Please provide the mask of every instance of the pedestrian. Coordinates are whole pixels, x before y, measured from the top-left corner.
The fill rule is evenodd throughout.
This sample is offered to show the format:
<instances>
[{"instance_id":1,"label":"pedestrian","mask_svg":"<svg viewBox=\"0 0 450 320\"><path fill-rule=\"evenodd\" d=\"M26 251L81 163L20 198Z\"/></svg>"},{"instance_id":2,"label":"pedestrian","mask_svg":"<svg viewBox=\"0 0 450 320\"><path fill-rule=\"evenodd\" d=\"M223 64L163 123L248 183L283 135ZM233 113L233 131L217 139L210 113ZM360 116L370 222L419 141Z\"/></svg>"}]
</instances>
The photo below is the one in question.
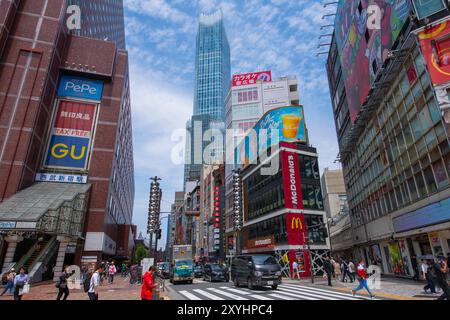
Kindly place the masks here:
<instances>
[{"instance_id":1,"label":"pedestrian","mask_svg":"<svg viewBox=\"0 0 450 320\"><path fill-rule=\"evenodd\" d=\"M127 271L127 267L125 263L122 263L121 270L121 274L122 278L125 278L126 276Z\"/></svg>"},{"instance_id":2,"label":"pedestrian","mask_svg":"<svg viewBox=\"0 0 450 320\"><path fill-rule=\"evenodd\" d=\"M29 283L28 285L29 279L28 272L26 268L25 267L21 267L19 271L19 274L15 276L14 283L14 300L22 300L24 294L28 293L29 287Z\"/></svg>"},{"instance_id":3,"label":"pedestrian","mask_svg":"<svg viewBox=\"0 0 450 320\"><path fill-rule=\"evenodd\" d=\"M153 291L156 286L154 279L155 271L156 273L156 268L155 266L151 266L147 272L145 273L143 277L143 281L141 291L141 299L146 301L148 300L152 300L153 298Z\"/></svg>"},{"instance_id":4,"label":"pedestrian","mask_svg":"<svg viewBox=\"0 0 450 320\"><path fill-rule=\"evenodd\" d=\"M368 279L367 271L365 267L364 262L365 261L361 260L357 268L357 279L359 282L359 286L351 291L353 296L355 296L356 292L357 292L362 289L365 288L366 290L369 294L371 298L374 298L374 296L370 290L367 283L367 277Z\"/></svg>"},{"instance_id":5,"label":"pedestrian","mask_svg":"<svg viewBox=\"0 0 450 320\"><path fill-rule=\"evenodd\" d=\"M348 271L351 284L352 283L354 282L355 278L355 274L356 270L355 265L352 260L349 260L348 267Z\"/></svg>"},{"instance_id":6,"label":"pedestrian","mask_svg":"<svg viewBox=\"0 0 450 320\"><path fill-rule=\"evenodd\" d=\"M108 270L109 280L109 284L112 284L114 280L114 275L116 274L117 270L115 266L114 262L111 262L111 263Z\"/></svg>"},{"instance_id":7,"label":"pedestrian","mask_svg":"<svg viewBox=\"0 0 450 320\"><path fill-rule=\"evenodd\" d=\"M325 272L324 276L326 276L328 281L328 286L332 286L331 277L332 279L332 274L334 269L332 264L330 260L330 257L326 256L325 259L324 264L323 262L324 272Z\"/></svg>"},{"instance_id":8,"label":"pedestrian","mask_svg":"<svg viewBox=\"0 0 450 320\"><path fill-rule=\"evenodd\" d=\"M90 283L88 293L89 300L94 301L99 299L98 290L98 288L100 285L101 274L105 271L102 263L101 265L97 266L96 270L92 275L90 279Z\"/></svg>"},{"instance_id":9,"label":"pedestrian","mask_svg":"<svg viewBox=\"0 0 450 320\"><path fill-rule=\"evenodd\" d=\"M432 267L431 262L426 260L422 260L421 266L421 270L424 280L428 281L426 286L424 286L424 292L428 294L427 290L430 290L431 293L436 293L434 281L433 282Z\"/></svg>"},{"instance_id":10,"label":"pedestrian","mask_svg":"<svg viewBox=\"0 0 450 320\"><path fill-rule=\"evenodd\" d=\"M343 275L342 278L342 282L347 282L347 276L349 276L349 273L348 264L345 258L343 258L342 261L341 267Z\"/></svg>"},{"instance_id":11,"label":"pedestrian","mask_svg":"<svg viewBox=\"0 0 450 320\"><path fill-rule=\"evenodd\" d=\"M15 270L13 267L6 275L6 280L7 282L5 287L3 291L0 295L1 296L2 296L9 290L10 295L13 295L14 291L14 280L16 275Z\"/></svg>"},{"instance_id":12,"label":"pedestrian","mask_svg":"<svg viewBox=\"0 0 450 320\"><path fill-rule=\"evenodd\" d=\"M411 264L413 269L414 275L412 279L416 281L420 281L419 278L419 270L417 260L416 254L411 257Z\"/></svg>"},{"instance_id":13,"label":"pedestrian","mask_svg":"<svg viewBox=\"0 0 450 320\"><path fill-rule=\"evenodd\" d=\"M296 275L298 279L300 279L299 272L298 268L299 266L297 261L293 261L292 265L293 271L292 279L296 279L295 278Z\"/></svg>"},{"instance_id":14,"label":"pedestrian","mask_svg":"<svg viewBox=\"0 0 450 320\"><path fill-rule=\"evenodd\" d=\"M334 266L334 274L335 280L339 280L342 274L341 270L341 266L339 262L337 261L335 261Z\"/></svg>"},{"instance_id":15,"label":"pedestrian","mask_svg":"<svg viewBox=\"0 0 450 320\"><path fill-rule=\"evenodd\" d=\"M438 299L439 300L449 300L450 295L448 282L447 281L447 275L448 271L447 258L440 256L438 259L438 261L434 263L433 268L435 279L436 284L441 288L443 293Z\"/></svg>"},{"instance_id":16,"label":"pedestrian","mask_svg":"<svg viewBox=\"0 0 450 320\"><path fill-rule=\"evenodd\" d=\"M57 300L61 300L62 296L64 300L68 300L67 299L69 295L68 279L73 274L69 274L68 270L69 268L70 267L66 266L63 271L57 282L56 286L58 289Z\"/></svg>"},{"instance_id":17,"label":"pedestrian","mask_svg":"<svg viewBox=\"0 0 450 320\"><path fill-rule=\"evenodd\" d=\"M330 262L332 266L332 273L333 277L335 277L335 273L334 266L336 262L335 261L332 256L331 258L330 256Z\"/></svg>"}]
</instances>

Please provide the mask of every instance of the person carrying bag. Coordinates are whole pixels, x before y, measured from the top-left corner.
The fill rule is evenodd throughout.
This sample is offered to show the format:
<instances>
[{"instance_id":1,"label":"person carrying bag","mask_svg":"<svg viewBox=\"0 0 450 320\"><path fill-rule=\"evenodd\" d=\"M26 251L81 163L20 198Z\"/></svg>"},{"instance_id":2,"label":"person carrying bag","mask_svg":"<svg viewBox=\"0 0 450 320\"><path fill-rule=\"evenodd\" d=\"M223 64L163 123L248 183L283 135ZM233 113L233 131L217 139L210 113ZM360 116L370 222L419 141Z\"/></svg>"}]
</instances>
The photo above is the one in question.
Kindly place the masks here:
<instances>
[{"instance_id":1,"label":"person carrying bag","mask_svg":"<svg viewBox=\"0 0 450 320\"><path fill-rule=\"evenodd\" d=\"M29 282L29 278L28 273L25 267L21 267L19 274L15 277L14 284L14 300L22 300L23 295L29 293L30 289L30 287L28 283Z\"/></svg>"}]
</instances>

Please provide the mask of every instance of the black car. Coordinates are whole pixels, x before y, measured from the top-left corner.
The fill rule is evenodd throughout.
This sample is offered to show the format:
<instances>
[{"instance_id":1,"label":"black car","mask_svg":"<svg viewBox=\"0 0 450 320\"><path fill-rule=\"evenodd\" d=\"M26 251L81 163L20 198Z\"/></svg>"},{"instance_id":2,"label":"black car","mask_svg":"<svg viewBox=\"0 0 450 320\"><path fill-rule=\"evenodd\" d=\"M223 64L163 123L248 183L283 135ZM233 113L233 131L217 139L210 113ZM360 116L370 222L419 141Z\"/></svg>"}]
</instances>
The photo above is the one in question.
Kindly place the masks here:
<instances>
[{"instance_id":1,"label":"black car","mask_svg":"<svg viewBox=\"0 0 450 320\"><path fill-rule=\"evenodd\" d=\"M226 281L227 277L226 274L226 270L219 264L214 263L212 264L206 264L205 263L204 270L203 280L212 282L215 281Z\"/></svg>"},{"instance_id":2,"label":"black car","mask_svg":"<svg viewBox=\"0 0 450 320\"><path fill-rule=\"evenodd\" d=\"M244 283L249 289L253 289L256 287L267 286L271 286L273 290L276 290L279 284L281 284L281 269L274 257L267 255L248 255L244 256L239 256L233 259L231 269L231 278L235 286L238 287Z\"/></svg>"},{"instance_id":3,"label":"black car","mask_svg":"<svg viewBox=\"0 0 450 320\"><path fill-rule=\"evenodd\" d=\"M204 269L202 265L197 265L194 269L194 274L195 278L199 278L203 277L204 273Z\"/></svg>"},{"instance_id":4,"label":"black car","mask_svg":"<svg viewBox=\"0 0 450 320\"><path fill-rule=\"evenodd\" d=\"M169 279L170 277L170 263L168 262L162 262L157 264L159 273L164 279Z\"/></svg>"}]
</instances>

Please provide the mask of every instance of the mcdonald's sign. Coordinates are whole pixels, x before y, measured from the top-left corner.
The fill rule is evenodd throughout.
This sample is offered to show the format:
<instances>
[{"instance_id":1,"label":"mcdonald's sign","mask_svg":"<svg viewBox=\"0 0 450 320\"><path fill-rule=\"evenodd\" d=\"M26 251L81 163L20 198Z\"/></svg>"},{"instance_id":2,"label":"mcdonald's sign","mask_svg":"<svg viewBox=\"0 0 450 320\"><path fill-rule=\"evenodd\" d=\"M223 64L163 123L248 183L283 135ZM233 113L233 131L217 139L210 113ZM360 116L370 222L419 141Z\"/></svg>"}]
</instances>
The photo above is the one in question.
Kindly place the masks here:
<instances>
[{"instance_id":1,"label":"mcdonald's sign","mask_svg":"<svg viewBox=\"0 0 450 320\"><path fill-rule=\"evenodd\" d=\"M303 230L303 226L302 219L299 217L292 217L291 222L291 230Z\"/></svg>"},{"instance_id":2,"label":"mcdonald's sign","mask_svg":"<svg viewBox=\"0 0 450 320\"><path fill-rule=\"evenodd\" d=\"M305 242L306 231L306 227L304 218L304 214L298 214L288 213L286 216L286 224L288 239L288 245L303 245Z\"/></svg>"}]
</instances>

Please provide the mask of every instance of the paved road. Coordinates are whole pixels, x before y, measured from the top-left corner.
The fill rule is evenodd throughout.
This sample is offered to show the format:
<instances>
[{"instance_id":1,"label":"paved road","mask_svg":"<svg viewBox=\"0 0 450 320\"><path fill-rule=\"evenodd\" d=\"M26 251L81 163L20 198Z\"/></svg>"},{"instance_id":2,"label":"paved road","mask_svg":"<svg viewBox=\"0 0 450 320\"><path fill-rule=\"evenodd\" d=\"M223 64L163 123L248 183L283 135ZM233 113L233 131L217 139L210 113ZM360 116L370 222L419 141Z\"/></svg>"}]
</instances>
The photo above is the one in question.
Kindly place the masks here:
<instances>
[{"instance_id":1,"label":"paved road","mask_svg":"<svg viewBox=\"0 0 450 320\"><path fill-rule=\"evenodd\" d=\"M236 288L231 282L216 282L212 283L197 279L191 284L181 284L173 285L168 283L169 295L173 300L371 300L371 298L359 296L353 297L350 292L346 293L336 291L325 288L316 288L303 285L291 284L283 284L279 286L277 290L273 290L269 287L265 288L260 288L253 290L243 287Z\"/></svg>"}]
</instances>

